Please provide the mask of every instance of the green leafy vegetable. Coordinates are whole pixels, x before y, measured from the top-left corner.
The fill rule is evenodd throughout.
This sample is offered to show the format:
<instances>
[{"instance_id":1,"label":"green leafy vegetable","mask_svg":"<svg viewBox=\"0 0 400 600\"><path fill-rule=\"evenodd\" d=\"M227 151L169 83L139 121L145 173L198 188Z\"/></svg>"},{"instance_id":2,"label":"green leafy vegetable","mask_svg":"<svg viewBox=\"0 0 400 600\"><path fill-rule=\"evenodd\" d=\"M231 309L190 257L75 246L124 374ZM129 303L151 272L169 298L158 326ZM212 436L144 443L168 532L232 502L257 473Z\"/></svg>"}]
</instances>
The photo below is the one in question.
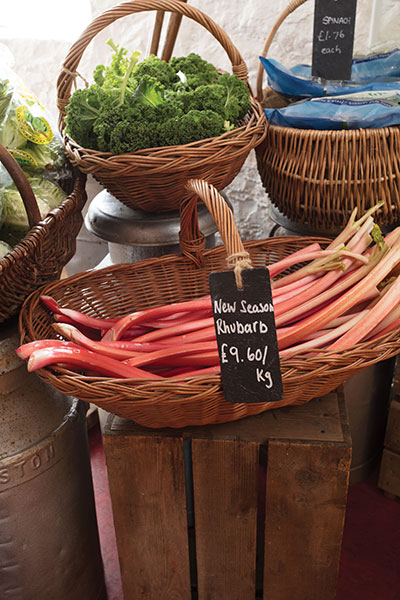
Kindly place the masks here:
<instances>
[{"instance_id":1,"label":"green leafy vegetable","mask_svg":"<svg viewBox=\"0 0 400 600\"><path fill-rule=\"evenodd\" d=\"M72 95L66 109L67 132L80 146L114 154L128 153L148 148L190 143L199 140L218 136L235 128L251 107L249 89L246 83L229 74L220 75L215 67L193 52L186 57L172 58L169 64L152 55L138 64L137 59L138 53L133 53L129 59L128 51L109 40L113 55L110 66L98 65L94 72L95 83L88 88L75 91Z\"/></svg>"},{"instance_id":2,"label":"green leafy vegetable","mask_svg":"<svg viewBox=\"0 0 400 600\"><path fill-rule=\"evenodd\" d=\"M6 186L0 189L0 203L4 208L4 216L2 226L0 230L0 237L12 245L16 244L26 235L30 228L24 204L18 190L13 182ZM26 176L29 182L35 195L42 218L55 208L66 198L67 194L56 184L41 176ZM2 181L7 181L7 177L2 177Z\"/></svg>"},{"instance_id":3,"label":"green leafy vegetable","mask_svg":"<svg viewBox=\"0 0 400 600\"><path fill-rule=\"evenodd\" d=\"M7 242L0 240L0 259L5 258L3 257L11 251L12 251L12 248Z\"/></svg>"},{"instance_id":4,"label":"green leafy vegetable","mask_svg":"<svg viewBox=\"0 0 400 600\"><path fill-rule=\"evenodd\" d=\"M171 66L176 73L184 73L184 86L189 89L194 89L199 86L218 82L219 74L215 66L201 58L198 54L192 53L185 57L173 57L170 62Z\"/></svg>"}]
</instances>

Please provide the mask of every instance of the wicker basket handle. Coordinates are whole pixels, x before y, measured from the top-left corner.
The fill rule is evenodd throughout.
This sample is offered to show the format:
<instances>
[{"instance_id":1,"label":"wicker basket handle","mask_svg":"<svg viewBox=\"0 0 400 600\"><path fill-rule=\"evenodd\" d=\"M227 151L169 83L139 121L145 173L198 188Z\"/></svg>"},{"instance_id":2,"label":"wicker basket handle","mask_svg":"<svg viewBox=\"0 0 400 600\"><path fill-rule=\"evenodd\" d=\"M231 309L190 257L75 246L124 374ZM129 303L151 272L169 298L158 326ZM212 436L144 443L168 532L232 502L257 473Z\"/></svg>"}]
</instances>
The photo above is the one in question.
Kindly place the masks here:
<instances>
[{"instance_id":1,"label":"wicker basket handle","mask_svg":"<svg viewBox=\"0 0 400 600\"><path fill-rule=\"evenodd\" d=\"M271 45L274 38L278 30L285 19L296 9L305 3L308 0L292 0L284 10L279 16L273 26L262 51L261 56L266 57ZM258 68L256 91L256 96L257 100L262 101L263 97L263 91L262 86L264 71L264 69L260 61Z\"/></svg>"},{"instance_id":2,"label":"wicker basket handle","mask_svg":"<svg viewBox=\"0 0 400 600\"><path fill-rule=\"evenodd\" d=\"M0 161L6 169L13 180L21 196L26 210L29 224L31 228L41 221L41 215L35 196L29 183L22 169L18 163L6 148L0 144Z\"/></svg>"},{"instance_id":3,"label":"wicker basket handle","mask_svg":"<svg viewBox=\"0 0 400 600\"><path fill-rule=\"evenodd\" d=\"M215 222L221 235L227 254L227 265L235 271L237 285L241 289L241 271L246 268L251 268L250 256L245 250L236 225L232 211L214 186L202 180L190 179L185 186L188 191L193 192L193 196L182 202L180 209L181 226L180 237L181 253L188 257L198 266L202 266L204 262L203 250L205 246L205 239L199 228L197 214L197 202L199 198L204 202Z\"/></svg>"},{"instance_id":4,"label":"wicker basket handle","mask_svg":"<svg viewBox=\"0 0 400 600\"><path fill-rule=\"evenodd\" d=\"M77 70L80 61L85 50L94 37L106 27L121 18L136 13L151 11L160 11L169 12L188 17L207 29L220 44L230 59L233 73L248 83L248 74L246 65L239 52L226 33L212 19L195 7L178 0L134 0L124 2L104 12L93 20L69 50L57 81L57 104L59 111L59 127L62 132L65 127L65 109L68 103L73 82L78 75Z\"/></svg>"}]
</instances>

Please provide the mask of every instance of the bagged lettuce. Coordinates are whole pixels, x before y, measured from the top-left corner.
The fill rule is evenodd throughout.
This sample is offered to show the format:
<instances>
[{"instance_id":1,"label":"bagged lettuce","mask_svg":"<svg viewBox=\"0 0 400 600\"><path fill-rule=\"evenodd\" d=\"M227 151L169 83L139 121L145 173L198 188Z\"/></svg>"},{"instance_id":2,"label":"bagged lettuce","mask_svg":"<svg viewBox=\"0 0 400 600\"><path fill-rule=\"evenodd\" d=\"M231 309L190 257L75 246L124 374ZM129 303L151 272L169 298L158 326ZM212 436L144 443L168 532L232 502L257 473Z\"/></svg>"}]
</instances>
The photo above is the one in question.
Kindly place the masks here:
<instances>
[{"instance_id":1,"label":"bagged lettuce","mask_svg":"<svg viewBox=\"0 0 400 600\"><path fill-rule=\"evenodd\" d=\"M366 92L330 97L314 98L294 103L284 108L278 109L265 109L265 114L269 123L280 126L307 129L317 129L321 130L338 129L378 128L395 125L400 125L400 86L398 82L398 89L390 91L385 90Z\"/></svg>"},{"instance_id":2,"label":"bagged lettuce","mask_svg":"<svg viewBox=\"0 0 400 600\"><path fill-rule=\"evenodd\" d=\"M31 186L43 218L66 198L73 185L73 170L64 151L61 138L52 121L52 117L33 93L28 90L15 72L13 66L13 58L7 47L0 43L0 144L6 147L22 168ZM17 188L4 166L0 162L0 239L12 246L24 238L30 228L24 205ZM1 243L1 248L6 249L11 247Z\"/></svg>"},{"instance_id":3,"label":"bagged lettuce","mask_svg":"<svg viewBox=\"0 0 400 600\"><path fill-rule=\"evenodd\" d=\"M0 241L0 259L1 259L12 250L12 248L8 243L1 240Z\"/></svg>"},{"instance_id":4,"label":"bagged lettuce","mask_svg":"<svg viewBox=\"0 0 400 600\"><path fill-rule=\"evenodd\" d=\"M369 91L398 89L400 77L400 49L388 53L368 56L364 58L354 58L352 64L352 75L350 81L333 83L321 81L311 76L311 65L297 65L289 69L274 59L259 58L268 76L268 83L272 89L281 94L294 98L304 98L330 96Z\"/></svg>"},{"instance_id":5,"label":"bagged lettuce","mask_svg":"<svg viewBox=\"0 0 400 600\"><path fill-rule=\"evenodd\" d=\"M0 238L8 243L12 246L23 239L30 229L27 215L22 199L16 186L4 167L0 167L0 210L2 207L2 220L0 230ZM36 199L42 218L59 205L67 196L60 186L44 177L39 175L32 176L26 175Z\"/></svg>"},{"instance_id":6,"label":"bagged lettuce","mask_svg":"<svg viewBox=\"0 0 400 600\"><path fill-rule=\"evenodd\" d=\"M27 89L5 58L4 61L0 60L0 143L7 148L26 173L38 175L39 174L53 182L61 185L66 189L70 189L73 177L72 168L65 154L61 138L52 121L52 117L33 93ZM0 43L0 59L4 58L4 45Z\"/></svg>"}]
</instances>

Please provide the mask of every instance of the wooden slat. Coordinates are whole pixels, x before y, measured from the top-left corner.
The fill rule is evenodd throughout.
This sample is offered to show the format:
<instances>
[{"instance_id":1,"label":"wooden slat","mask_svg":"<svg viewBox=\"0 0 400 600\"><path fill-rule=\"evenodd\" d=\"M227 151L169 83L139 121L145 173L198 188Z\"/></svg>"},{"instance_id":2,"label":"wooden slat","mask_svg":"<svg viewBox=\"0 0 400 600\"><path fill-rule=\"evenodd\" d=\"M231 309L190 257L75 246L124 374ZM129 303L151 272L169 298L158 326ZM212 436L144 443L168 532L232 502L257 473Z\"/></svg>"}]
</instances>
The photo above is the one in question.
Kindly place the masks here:
<instances>
[{"instance_id":1,"label":"wooden slat","mask_svg":"<svg viewBox=\"0 0 400 600\"><path fill-rule=\"evenodd\" d=\"M300 600L334 600L345 512L351 456L351 448L348 444L327 445L271 441L268 448L268 464L267 469L264 579L264 600L286 600L291 597Z\"/></svg>"},{"instance_id":2,"label":"wooden slat","mask_svg":"<svg viewBox=\"0 0 400 600\"><path fill-rule=\"evenodd\" d=\"M186 512L183 443L181 438L140 437L136 436L119 438L104 436L104 442L123 587L125 600L136 600L143 598L162 600L187 600L191 599L190 586L189 560Z\"/></svg>"},{"instance_id":3,"label":"wooden slat","mask_svg":"<svg viewBox=\"0 0 400 600\"><path fill-rule=\"evenodd\" d=\"M347 422L347 418L340 414L340 407L344 402L342 397L338 403L338 396L335 392L301 405L284 407L277 410L271 410L259 415L251 417L234 422L202 427L188 427L184 429L183 434L186 438L199 437L213 439L238 439L258 442L263 445L270 439L283 439L321 441L325 443L334 442L343 442L347 433L343 431L343 423ZM127 435L131 434L148 435L153 435L152 430L116 416L110 414L107 426L107 434ZM174 433L171 429L158 430L159 435L170 436Z\"/></svg>"},{"instance_id":4,"label":"wooden slat","mask_svg":"<svg viewBox=\"0 0 400 600\"><path fill-rule=\"evenodd\" d=\"M389 449L400 454L400 402L394 399L391 403L388 418L384 445Z\"/></svg>"},{"instance_id":5,"label":"wooden slat","mask_svg":"<svg viewBox=\"0 0 400 600\"><path fill-rule=\"evenodd\" d=\"M378 487L380 488L393 497L400 497L400 454L385 448L383 451L378 482Z\"/></svg>"},{"instance_id":6,"label":"wooden slat","mask_svg":"<svg viewBox=\"0 0 400 600\"><path fill-rule=\"evenodd\" d=\"M192 439L192 446L196 547L198 594L199 600L255 600L256 537L258 454L259 444L235 441Z\"/></svg>"}]
</instances>

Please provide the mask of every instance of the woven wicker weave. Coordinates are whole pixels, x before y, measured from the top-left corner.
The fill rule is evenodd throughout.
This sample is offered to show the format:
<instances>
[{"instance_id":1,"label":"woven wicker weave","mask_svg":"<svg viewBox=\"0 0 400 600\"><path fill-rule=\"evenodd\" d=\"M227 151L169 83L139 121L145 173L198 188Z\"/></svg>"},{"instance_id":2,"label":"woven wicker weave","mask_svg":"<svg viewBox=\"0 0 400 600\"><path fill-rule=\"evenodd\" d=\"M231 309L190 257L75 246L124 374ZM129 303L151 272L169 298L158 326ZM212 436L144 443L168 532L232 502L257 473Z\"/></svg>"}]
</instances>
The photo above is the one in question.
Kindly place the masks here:
<instances>
[{"instance_id":1,"label":"woven wicker weave","mask_svg":"<svg viewBox=\"0 0 400 600\"><path fill-rule=\"evenodd\" d=\"M244 248L249 252L253 266L265 266L315 240L323 244L328 241L321 238L303 238L292 236L241 243L231 212L218 192L203 182L191 181L189 186L204 200L215 219L225 244L207 251L202 250L195 215L195 197L184 206L182 222L182 244L188 256L172 255L131 264L123 264L73 276L42 288L27 299L20 313L21 342L54 337L51 316L40 302L40 294L49 294L64 305L93 316L114 317L145 308L200 297L208 293L208 276L211 271L226 270L226 256L242 252ZM284 397L279 403L233 404L225 401L219 375L207 375L192 379L139 381L82 376L63 369L47 368L37 371L41 377L62 392L95 404L111 412L149 427L179 427L232 421L271 409L291 404L302 404L335 388L361 369L397 354L399 350L399 336L396 332L371 344L363 343L348 351L325 353L313 358L289 358L281 361Z\"/></svg>"},{"instance_id":2,"label":"woven wicker weave","mask_svg":"<svg viewBox=\"0 0 400 600\"><path fill-rule=\"evenodd\" d=\"M400 128L396 126L376 129L343 130L339 131L327 130L322 131L281 127L268 124L265 140L256 149L258 169L263 185L271 200L281 213L291 221L308 225L310 229L328 231L342 227L347 221L353 209L358 207L358 214L362 214L379 201L383 202L382 208L376 215L376 222L382 226L391 226L400 222ZM264 107L282 107L288 105L288 99L272 91L269 87L262 89L263 68L260 63L257 82L257 96L263 103ZM262 55L266 56L277 31L285 19L307 0L296 0L291 2L278 18L265 44Z\"/></svg>"},{"instance_id":3,"label":"woven wicker weave","mask_svg":"<svg viewBox=\"0 0 400 600\"><path fill-rule=\"evenodd\" d=\"M222 46L231 61L233 73L248 83L247 68L240 54L224 31L207 16L194 7L177 0L136 0L123 3L107 11L95 19L71 48L66 58L57 83L59 116L59 126L69 158L82 172L90 173L111 193L130 208L154 212L176 210L186 194L185 183L190 178L200 178L208 181L220 190L227 186L239 172L249 152L264 139L266 122L261 105L251 96L252 108L241 126L220 136L183 145L154 148L118 155L82 148L65 133L65 108L68 103L79 63L86 48L92 39L108 25L125 16L145 11L167 11L190 18L208 30Z\"/></svg>"},{"instance_id":4,"label":"woven wicker weave","mask_svg":"<svg viewBox=\"0 0 400 600\"><path fill-rule=\"evenodd\" d=\"M37 288L60 277L62 269L75 253L75 240L83 223L82 210L86 200L85 184L86 176L76 172L72 191L62 203L42 220L34 195L28 181L19 165L4 147L0 145L0 160L9 172L17 187L24 202L31 228L29 232L22 241L15 246L4 258L0 259L0 323L17 314L26 297Z\"/></svg>"}]
</instances>

